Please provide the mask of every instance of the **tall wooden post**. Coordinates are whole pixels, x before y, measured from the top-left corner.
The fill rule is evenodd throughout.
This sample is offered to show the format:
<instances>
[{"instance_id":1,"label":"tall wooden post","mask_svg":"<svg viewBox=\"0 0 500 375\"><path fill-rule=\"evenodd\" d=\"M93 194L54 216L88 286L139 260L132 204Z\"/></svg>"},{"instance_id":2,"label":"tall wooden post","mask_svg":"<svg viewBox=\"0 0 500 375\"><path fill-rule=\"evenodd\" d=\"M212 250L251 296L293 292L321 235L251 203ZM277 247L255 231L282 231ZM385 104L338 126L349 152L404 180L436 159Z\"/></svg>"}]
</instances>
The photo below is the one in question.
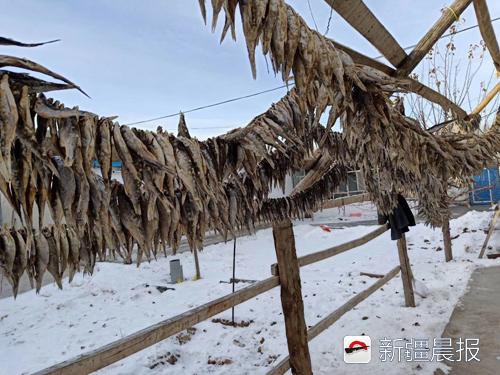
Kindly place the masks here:
<instances>
[{"instance_id":1,"label":"tall wooden post","mask_svg":"<svg viewBox=\"0 0 500 375\"><path fill-rule=\"evenodd\" d=\"M281 299L284 316L288 348L290 359L290 365L293 374L308 375L312 375L312 371L307 336L307 329L304 316L304 308L301 291L301 285L299 267L296 252L292 222L288 219L279 222L273 223L273 234L278 266L278 271L281 289Z\"/></svg>"},{"instance_id":2,"label":"tall wooden post","mask_svg":"<svg viewBox=\"0 0 500 375\"><path fill-rule=\"evenodd\" d=\"M407 251L406 240L405 234L402 234L402 239L397 240L397 244L400 263L401 271L401 275L403 286L405 301L405 305L408 307L416 307L412 281L413 276Z\"/></svg>"},{"instance_id":3,"label":"tall wooden post","mask_svg":"<svg viewBox=\"0 0 500 375\"><path fill-rule=\"evenodd\" d=\"M453 258L452 251L452 245L450 231L449 223L449 219L447 218L446 218L443 223L442 227L443 239L443 244L446 262L450 262Z\"/></svg>"}]
</instances>

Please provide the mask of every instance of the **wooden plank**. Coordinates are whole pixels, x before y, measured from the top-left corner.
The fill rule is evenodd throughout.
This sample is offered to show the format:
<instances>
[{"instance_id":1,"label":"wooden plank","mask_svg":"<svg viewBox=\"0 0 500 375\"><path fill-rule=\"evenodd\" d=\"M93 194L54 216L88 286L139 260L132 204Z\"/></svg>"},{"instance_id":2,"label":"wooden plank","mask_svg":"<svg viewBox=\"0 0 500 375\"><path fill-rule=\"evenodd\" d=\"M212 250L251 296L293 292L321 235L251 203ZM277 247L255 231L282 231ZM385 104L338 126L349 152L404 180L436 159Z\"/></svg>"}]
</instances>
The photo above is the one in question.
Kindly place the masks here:
<instances>
[{"instance_id":1,"label":"wooden plank","mask_svg":"<svg viewBox=\"0 0 500 375\"><path fill-rule=\"evenodd\" d=\"M496 205L495 209L495 213L493 216L489 226L488 232L482 246L480 251L479 258L483 258L485 252L489 241L491 236L495 229L496 223L500 214L500 202Z\"/></svg>"},{"instance_id":2,"label":"wooden plank","mask_svg":"<svg viewBox=\"0 0 500 375\"><path fill-rule=\"evenodd\" d=\"M449 223L449 219L445 219L442 226L443 240L443 244L446 262L450 262L453 258L452 251L452 243L451 239Z\"/></svg>"},{"instance_id":3,"label":"wooden plank","mask_svg":"<svg viewBox=\"0 0 500 375\"><path fill-rule=\"evenodd\" d=\"M408 91L413 92L432 102L437 104L447 111L452 111L458 119L463 119L468 115L462 108L442 94L416 80L410 78L406 78L409 83ZM396 70L378 61L335 41L331 40L332 44L336 47L348 53L356 64L367 65L379 70L384 73L392 76L396 76Z\"/></svg>"},{"instance_id":4,"label":"wooden plank","mask_svg":"<svg viewBox=\"0 0 500 375\"><path fill-rule=\"evenodd\" d=\"M118 361L155 344L192 326L224 311L234 306L242 303L279 285L279 277L270 277L238 291L233 294L227 295L176 316L165 320L90 352L60 363L35 373L36 375L49 374L89 374Z\"/></svg>"},{"instance_id":5,"label":"wooden plank","mask_svg":"<svg viewBox=\"0 0 500 375\"><path fill-rule=\"evenodd\" d=\"M369 195L370 194L366 193L364 194L360 194L341 198L333 199L326 202L322 205L322 209L327 209L331 208L342 207L350 204L363 202L371 200Z\"/></svg>"},{"instance_id":6,"label":"wooden plank","mask_svg":"<svg viewBox=\"0 0 500 375\"><path fill-rule=\"evenodd\" d=\"M413 277L409 260L407 252L406 239L405 234L402 234L402 238L397 241L398 252L400 261L401 271L401 276L403 285L405 301L405 305L408 307L415 307L415 300L412 281Z\"/></svg>"},{"instance_id":7,"label":"wooden plank","mask_svg":"<svg viewBox=\"0 0 500 375\"><path fill-rule=\"evenodd\" d=\"M304 309L301 288L300 271L297 258L295 246L295 242L292 222L288 219L273 224L273 235L276 254L279 266L282 271L279 276L281 291L281 299L285 323L288 350L291 356L290 365L293 374L312 375L312 370L307 338L307 329L304 314Z\"/></svg>"},{"instance_id":8,"label":"wooden plank","mask_svg":"<svg viewBox=\"0 0 500 375\"><path fill-rule=\"evenodd\" d=\"M324 0L338 13L354 28L370 42L375 47L382 53L390 63L396 67L400 65L407 56L406 52L384 26L375 16L362 0Z\"/></svg>"},{"instance_id":9,"label":"wooden plank","mask_svg":"<svg viewBox=\"0 0 500 375\"><path fill-rule=\"evenodd\" d=\"M400 76L406 76L413 71L413 70L420 62L445 32L457 19L473 0L455 0L451 5L444 8L441 16L416 45L416 46L404 61L398 66L397 75Z\"/></svg>"},{"instance_id":10,"label":"wooden plank","mask_svg":"<svg viewBox=\"0 0 500 375\"><path fill-rule=\"evenodd\" d=\"M327 329L349 311L367 298L376 291L382 287L399 273L400 269L400 266L395 267L384 276L369 287L352 298L346 303L324 318L308 330L308 340L310 341ZM272 370L267 373L267 375L281 375L286 373L290 368L289 355L282 360Z\"/></svg>"},{"instance_id":11,"label":"wooden plank","mask_svg":"<svg viewBox=\"0 0 500 375\"><path fill-rule=\"evenodd\" d=\"M373 278L383 278L384 276L383 274L379 274L364 272L360 272L360 276L365 276Z\"/></svg>"},{"instance_id":12,"label":"wooden plank","mask_svg":"<svg viewBox=\"0 0 500 375\"><path fill-rule=\"evenodd\" d=\"M480 32L495 65L496 71L500 73L500 50L492 24L491 19L486 0L474 0L473 3L479 26Z\"/></svg>"},{"instance_id":13,"label":"wooden plank","mask_svg":"<svg viewBox=\"0 0 500 375\"><path fill-rule=\"evenodd\" d=\"M299 268L331 257L352 249L360 246L381 235L389 229L385 224L380 226L375 230L359 238L324 250L306 255L298 258ZM275 264L271 265L271 273L275 276L279 275L279 264Z\"/></svg>"}]
</instances>

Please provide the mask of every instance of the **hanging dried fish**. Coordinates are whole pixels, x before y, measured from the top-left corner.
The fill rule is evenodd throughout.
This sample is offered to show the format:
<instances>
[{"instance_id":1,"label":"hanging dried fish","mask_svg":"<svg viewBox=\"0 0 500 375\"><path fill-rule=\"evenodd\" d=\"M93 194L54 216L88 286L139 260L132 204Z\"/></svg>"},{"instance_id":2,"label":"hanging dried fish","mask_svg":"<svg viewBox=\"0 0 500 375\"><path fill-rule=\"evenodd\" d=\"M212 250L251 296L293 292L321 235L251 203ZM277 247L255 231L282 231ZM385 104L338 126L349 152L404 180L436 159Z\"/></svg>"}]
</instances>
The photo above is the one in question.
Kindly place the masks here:
<instances>
[{"instance_id":1,"label":"hanging dried fish","mask_svg":"<svg viewBox=\"0 0 500 375\"><path fill-rule=\"evenodd\" d=\"M9 79L7 73L0 78L0 173L8 184L11 180L11 149L15 138L18 119L19 117L16 103L8 82Z\"/></svg>"},{"instance_id":2,"label":"hanging dried fish","mask_svg":"<svg viewBox=\"0 0 500 375\"><path fill-rule=\"evenodd\" d=\"M36 283L36 292L38 293L41 288L43 280L43 275L47 269L49 262L50 253L49 252L49 245L45 236L41 232L37 232L34 237L34 243L35 247L34 258L35 258L33 262L34 266L34 275Z\"/></svg>"}]
</instances>

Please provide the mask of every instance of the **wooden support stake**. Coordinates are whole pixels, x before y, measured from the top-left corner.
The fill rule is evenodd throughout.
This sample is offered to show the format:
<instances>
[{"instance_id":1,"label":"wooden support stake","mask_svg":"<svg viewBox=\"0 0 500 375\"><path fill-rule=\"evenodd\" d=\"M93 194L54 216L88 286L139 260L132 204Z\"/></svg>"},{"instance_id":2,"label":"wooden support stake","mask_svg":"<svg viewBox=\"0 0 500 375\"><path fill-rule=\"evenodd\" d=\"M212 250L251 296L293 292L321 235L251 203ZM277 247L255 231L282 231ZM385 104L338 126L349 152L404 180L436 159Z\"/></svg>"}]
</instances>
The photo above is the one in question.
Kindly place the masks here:
<instances>
[{"instance_id":1,"label":"wooden support stake","mask_svg":"<svg viewBox=\"0 0 500 375\"><path fill-rule=\"evenodd\" d=\"M496 204L495 210L496 210L494 215L490 223L489 227L488 232L482 246L479 256L479 258L483 258L485 252L490 238L494 230L495 230L496 222L500 213L500 202Z\"/></svg>"},{"instance_id":2,"label":"wooden support stake","mask_svg":"<svg viewBox=\"0 0 500 375\"><path fill-rule=\"evenodd\" d=\"M285 322L286 334L290 359L290 364L293 374L308 375L312 375L312 370L307 338L307 329L304 316L304 309L301 290L300 272L296 252L292 222L288 219L273 224L273 234L276 253L279 269L279 277L281 288L281 299Z\"/></svg>"},{"instance_id":3,"label":"wooden support stake","mask_svg":"<svg viewBox=\"0 0 500 375\"><path fill-rule=\"evenodd\" d=\"M450 231L449 223L449 219L448 218L444 220L442 227L443 239L444 247L445 259L447 263L453 259L452 250L452 245Z\"/></svg>"},{"instance_id":4,"label":"wooden support stake","mask_svg":"<svg viewBox=\"0 0 500 375\"><path fill-rule=\"evenodd\" d=\"M405 305L408 307L416 307L415 300L412 282L413 277L408 256L407 251L406 241L405 234L402 234L402 239L397 240L397 244L400 263L401 269L401 276L403 285L405 301Z\"/></svg>"}]
</instances>

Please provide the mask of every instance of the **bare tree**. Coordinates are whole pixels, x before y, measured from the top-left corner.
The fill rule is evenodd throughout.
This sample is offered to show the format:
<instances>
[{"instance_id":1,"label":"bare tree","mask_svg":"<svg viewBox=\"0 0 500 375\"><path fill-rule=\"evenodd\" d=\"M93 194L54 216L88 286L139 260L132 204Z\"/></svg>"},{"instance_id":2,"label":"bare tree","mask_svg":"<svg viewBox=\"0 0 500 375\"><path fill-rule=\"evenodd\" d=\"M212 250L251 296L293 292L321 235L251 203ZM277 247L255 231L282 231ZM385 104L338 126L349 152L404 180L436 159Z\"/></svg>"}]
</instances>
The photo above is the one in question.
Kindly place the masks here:
<instances>
[{"instance_id":1,"label":"bare tree","mask_svg":"<svg viewBox=\"0 0 500 375\"><path fill-rule=\"evenodd\" d=\"M486 60L487 49L483 41L471 44L467 48L460 47L455 41L457 34L465 20L461 19L452 26L447 37L442 39L432 48L420 65L420 73L413 73L411 77L418 80L442 94L470 113L474 108L484 97L492 84L495 74L493 68L491 75L486 79L479 79L482 68ZM447 113L440 105L428 101L415 94L405 94L408 115L416 119L426 128L453 119L452 113ZM480 129L484 129L487 123L492 106L498 107L498 97L481 114L481 120Z\"/></svg>"}]
</instances>

